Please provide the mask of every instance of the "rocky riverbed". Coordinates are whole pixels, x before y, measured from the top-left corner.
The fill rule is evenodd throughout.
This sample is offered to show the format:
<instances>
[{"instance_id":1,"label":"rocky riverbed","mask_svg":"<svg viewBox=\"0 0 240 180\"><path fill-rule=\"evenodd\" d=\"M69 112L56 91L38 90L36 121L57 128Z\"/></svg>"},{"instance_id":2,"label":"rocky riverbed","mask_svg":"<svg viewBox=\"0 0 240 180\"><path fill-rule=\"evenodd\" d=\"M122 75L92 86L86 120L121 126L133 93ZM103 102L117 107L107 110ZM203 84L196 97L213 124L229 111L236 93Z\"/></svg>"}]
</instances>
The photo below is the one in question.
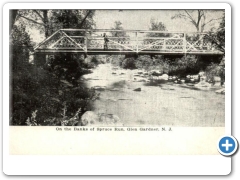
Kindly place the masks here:
<instances>
[{"instance_id":1,"label":"rocky riverbed","mask_svg":"<svg viewBox=\"0 0 240 180\"><path fill-rule=\"evenodd\" d=\"M124 126L178 126L189 127L224 126L225 116L225 97L224 95L225 91L223 87L215 86L202 80L199 81L200 75L190 76L183 79L165 74L161 74L156 71L147 72L143 70L127 70L116 67L110 64L100 64L97 68L93 69L93 73L85 75L80 80L85 82L89 88L93 88L100 94L99 99L94 102L93 109L84 116L85 125L89 125ZM88 116L94 117L94 121L88 123Z\"/></svg>"}]
</instances>

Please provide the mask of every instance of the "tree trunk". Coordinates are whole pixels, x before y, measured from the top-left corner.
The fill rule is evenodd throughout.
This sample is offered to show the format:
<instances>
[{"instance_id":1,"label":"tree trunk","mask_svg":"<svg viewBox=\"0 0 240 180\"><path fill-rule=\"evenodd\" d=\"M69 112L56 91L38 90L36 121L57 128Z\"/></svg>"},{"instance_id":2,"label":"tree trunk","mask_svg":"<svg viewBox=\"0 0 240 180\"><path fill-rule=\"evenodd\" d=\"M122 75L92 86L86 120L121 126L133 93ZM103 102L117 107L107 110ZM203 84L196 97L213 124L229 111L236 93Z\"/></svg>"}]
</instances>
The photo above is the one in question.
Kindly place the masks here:
<instances>
[{"instance_id":1,"label":"tree trunk","mask_svg":"<svg viewBox=\"0 0 240 180\"><path fill-rule=\"evenodd\" d=\"M18 11L19 10L9 10L9 21L10 19L9 25L10 25L9 29L9 33L11 33L13 26L15 22Z\"/></svg>"},{"instance_id":2,"label":"tree trunk","mask_svg":"<svg viewBox=\"0 0 240 180\"><path fill-rule=\"evenodd\" d=\"M45 38L49 37L50 33L49 35L49 22L48 17L47 13L48 15L48 10L42 10L43 14L44 23L45 33Z\"/></svg>"},{"instance_id":3,"label":"tree trunk","mask_svg":"<svg viewBox=\"0 0 240 180\"><path fill-rule=\"evenodd\" d=\"M80 29L82 27L85 21L90 14L91 12L91 10L89 10L85 17L83 19L80 25Z\"/></svg>"}]
</instances>

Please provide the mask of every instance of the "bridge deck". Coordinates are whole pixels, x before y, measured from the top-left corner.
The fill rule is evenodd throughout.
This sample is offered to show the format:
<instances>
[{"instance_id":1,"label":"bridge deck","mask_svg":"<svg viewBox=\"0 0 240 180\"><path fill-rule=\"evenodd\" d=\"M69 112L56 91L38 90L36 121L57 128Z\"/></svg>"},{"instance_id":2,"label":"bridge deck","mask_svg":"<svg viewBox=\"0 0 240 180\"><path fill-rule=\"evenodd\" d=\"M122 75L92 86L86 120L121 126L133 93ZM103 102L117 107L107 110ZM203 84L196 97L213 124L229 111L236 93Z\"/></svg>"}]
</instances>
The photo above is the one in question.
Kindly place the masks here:
<instances>
[{"instance_id":1,"label":"bridge deck","mask_svg":"<svg viewBox=\"0 0 240 180\"><path fill-rule=\"evenodd\" d=\"M61 52L78 53L95 55L102 54L128 54L151 55L159 55L163 54L171 55L196 54L205 55L219 55L224 53L218 51L206 33L196 33L174 32L150 31L128 30L101 30L93 29L95 30L71 29L61 29L48 38L38 45L34 50L38 53L54 53Z\"/></svg>"},{"instance_id":2,"label":"bridge deck","mask_svg":"<svg viewBox=\"0 0 240 180\"><path fill-rule=\"evenodd\" d=\"M183 55L187 54L196 55L221 55L224 53L220 52L203 52L205 51L199 52L178 52L173 52L155 51L142 51L138 52L128 51L119 51L107 50L90 50L86 52L82 50L68 50L70 49L62 50L64 49L58 50L54 50L43 49L39 50L35 50L36 53L52 54L53 53L75 53L93 55L124 55L129 54L146 55Z\"/></svg>"}]
</instances>

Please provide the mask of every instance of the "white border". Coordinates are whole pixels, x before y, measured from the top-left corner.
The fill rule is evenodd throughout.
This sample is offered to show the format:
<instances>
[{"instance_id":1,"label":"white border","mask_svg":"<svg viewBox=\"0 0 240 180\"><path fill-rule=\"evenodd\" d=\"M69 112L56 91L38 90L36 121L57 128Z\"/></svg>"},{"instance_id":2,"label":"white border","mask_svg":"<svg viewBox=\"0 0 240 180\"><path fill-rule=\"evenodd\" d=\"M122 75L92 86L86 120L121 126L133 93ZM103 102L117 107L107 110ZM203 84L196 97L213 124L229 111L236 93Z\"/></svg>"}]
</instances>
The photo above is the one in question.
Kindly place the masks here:
<instances>
[{"instance_id":1,"label":"white border","mask_svg":"<svg viewBox=\"0 0 240 180\"><path fill-rule=\"evenodd\" d=\"M231 159L220 156L168 156L103 156L93 156L95 157L83 156L72 157L66 156L11 156L8 154L9 150L8 146L9 140L9 126L8 121L3 121L3 132L4 136L3 143L3 159L4 163L3 170L5 174L17 174L21 175L28 174L44 174L48 175L53 174L71 175L78 174L93 174L97 175L104 174L115 175L119 174L132 175L151 175L162 174L180 175L189 174L196 175L200 174L211 175L225 175L231 172ZM90 9L104 9L108 8L113 9L152 9L158 7L162 9L185 9L195 9L196 7L199 9L225 9L226 23L226 46L227 46L225 55L226 63L226 89L225 102L226 134L231 134L231 8L229 4L225 3L207 3L196 3L192 4L176 3L166 3L162 4L156 3L140 3L136 4L132 3L127 3L127 5L123 3L71 3L64 3L60 4L48 3L47 6L48 9L69 9L73 8ZM3 119L8 119L9 105L9 71L8 56L9 48L9 37L8 24L9 20L8 11L10 9L42 9L47 8L45 4L36 3L32 4L26 3L17 3L13 4L5 4L3 8L3 28L3 44L6 44L3 47L3 59L6 59L3 62L3 113ZM38 165L45 164L45 166L41 168L34 167L32 164L36 165L36 161ZM222 164L222 166L214 169L212 166ZM79 164L85 164L80 168ZM99 162L104 162L104 166ZM121 167L116 166L119 163ZM121 162L125 165L126 166L122 166ZM69 168L68 164L72 164ZM24 167L22 164L24 161ZM184 167L182 164L184 161ZM150 166L152 168L146 168Z\"/></svg>"}]
</instances>

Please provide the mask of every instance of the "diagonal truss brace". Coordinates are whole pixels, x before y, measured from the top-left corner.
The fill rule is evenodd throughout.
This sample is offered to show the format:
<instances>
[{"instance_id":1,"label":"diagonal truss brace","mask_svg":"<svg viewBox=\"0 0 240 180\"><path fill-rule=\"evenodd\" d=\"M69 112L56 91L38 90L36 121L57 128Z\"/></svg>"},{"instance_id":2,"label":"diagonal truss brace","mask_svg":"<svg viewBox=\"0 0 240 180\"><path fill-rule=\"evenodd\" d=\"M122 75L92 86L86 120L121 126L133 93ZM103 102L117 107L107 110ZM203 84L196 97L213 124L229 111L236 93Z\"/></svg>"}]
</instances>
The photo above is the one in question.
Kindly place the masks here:
<instances>
[{"instance_id":1,"label":"diagonal truss brace","mask_svg":"<svg viewBox=\"0 0 240 180\"><path fill-rule=\"evenodd\" d=\"M34 50L35 50L41 46L43 44L53 37L55 35L61 31L59 30L57 31L50 36L46 39L44 40L35 47Z\"/></svg>"},{"instance_id":2,"label":"diagonal truss brace","mask_svg":"<svg viewBox=\"0 0 240 180\"><path fill-rule=\"evenodd\" d=\"M109 41L115 43L113 44L118 44L120 46L124 47L133 51L136 51L134 49L129 47L130 46L126 46L117 42L110 39L109 40Z\"/></svg>"},{"instance_id":3,"label":"diagonal truss brace","mask_svg":"<svg viewBox=\"0 0 240 180\"><path fill-rule=\"evenodd\" d=\"M164 42L164 39L159 39L161 40L158 40L148 45L141 49L138 50L141 51L156 45L158 45L163 42Z\"/></svg>"},{"instance_id":4,"label":"diagonal truss brace","mask_svg":"<svg viewBox=\"0 0 240 180\"><path fill-rule=\"evenodd\" d=\"M75 40L68 36L65 32L61 31L61 34L62 32L65 37L66 37L76 45L80 48L84 50L86 53L87 49L87 48L82 47L82 46L75 41Z\"/></svg>"},{"instance_id":5,"label":"diagonal truss brace","mask_svg":"<svg viewBox=\"0 0 240 180\"><path fill-rule=\"evenodd\" d=\"M194 46L201 40L205 37L203 35L202 37L197 40L197 41L192 44L187 41L186 41L189 46L189 47L185 49L189 52L192 50L190 49L197 50Z\"/></svg>"}]
</instances>

